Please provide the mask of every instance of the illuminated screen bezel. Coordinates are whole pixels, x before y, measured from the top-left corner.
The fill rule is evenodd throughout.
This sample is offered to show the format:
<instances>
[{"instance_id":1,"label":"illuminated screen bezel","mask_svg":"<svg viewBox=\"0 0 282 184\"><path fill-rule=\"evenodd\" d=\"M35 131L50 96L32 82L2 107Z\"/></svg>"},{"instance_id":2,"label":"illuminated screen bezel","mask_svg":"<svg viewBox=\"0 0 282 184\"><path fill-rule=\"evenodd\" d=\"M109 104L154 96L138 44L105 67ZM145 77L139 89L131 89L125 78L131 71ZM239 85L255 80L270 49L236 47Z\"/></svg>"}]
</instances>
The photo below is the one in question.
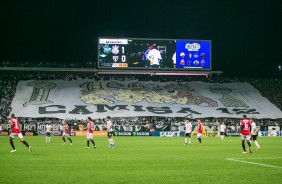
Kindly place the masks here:
<instances>
[{"instance_id":1,"label":"illuminated screen bezel","mask_svg":"<svg viewBox=\"0 0 282 184\"><path fill-rule=\"evenodd\" d=\"M101 69L106 70L104 69L111 70L157 70L176 71L208 71L212 70L212 41L210 40L206 40L186 39L170 39L150 38L127 38L107 37L99 37L98 40L98 56L97 69ZM150 43L157 42L175 42L175 43L179 41L194 42L205 42L209 43L210 46L209 51L209 59L210 63L209 64L209 68L176 68L172 67L166 68L158 68L140 67L136 66L132 67L133 66L125 67L109 67L101 66L100 63L100 41L101 39L112 40L124 40L131 41L129 40L138 41L146 41Z\"/></svg>"}]
</instances>

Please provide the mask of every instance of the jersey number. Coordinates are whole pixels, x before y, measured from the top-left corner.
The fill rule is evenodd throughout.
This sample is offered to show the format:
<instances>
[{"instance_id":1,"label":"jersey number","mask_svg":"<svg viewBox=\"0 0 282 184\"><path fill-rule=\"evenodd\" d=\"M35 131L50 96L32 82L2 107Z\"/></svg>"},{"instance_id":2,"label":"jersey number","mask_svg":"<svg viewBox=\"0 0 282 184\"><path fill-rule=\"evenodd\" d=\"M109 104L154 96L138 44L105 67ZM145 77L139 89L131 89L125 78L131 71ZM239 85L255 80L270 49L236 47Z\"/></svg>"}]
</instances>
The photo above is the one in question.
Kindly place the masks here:
<instances>
[{"instance_id":1,"label":"jersey number","mask_svg":"<svg viewBox=\"0 0 282 184\"><path fill-rule=\"evenodd\" d=\"M247 123L244 124L244 129L248 129L249 127Z\"/></svg>"},{"instance_id":2,"label":"jersey number","mask_svg":"<svg viewBox=\"0 0 282 184\"><path fill-rule=\"evenodd\" d=\"M19 129L19 127L18 123L15 123L14 129Z\"/></svg>"}]
</instances>

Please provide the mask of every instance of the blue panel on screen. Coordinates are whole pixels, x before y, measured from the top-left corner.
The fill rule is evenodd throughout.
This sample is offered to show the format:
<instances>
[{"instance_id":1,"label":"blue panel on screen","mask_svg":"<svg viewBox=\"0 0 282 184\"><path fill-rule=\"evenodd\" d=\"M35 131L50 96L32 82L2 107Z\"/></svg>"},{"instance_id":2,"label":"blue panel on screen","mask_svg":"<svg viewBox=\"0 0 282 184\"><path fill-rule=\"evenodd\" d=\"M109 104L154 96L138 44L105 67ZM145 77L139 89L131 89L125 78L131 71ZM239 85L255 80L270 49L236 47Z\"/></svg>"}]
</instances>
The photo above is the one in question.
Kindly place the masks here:
<instances>
[{"instance_id":1,"label":"blue panel on screen","mask_svg":"<svg viewBox=\"0 0 282 184\"><path fill-rule=\"evenodd\" d=\"M202 70L200 69L206 70L210 70L211 68L211 42L209 41L185 40L177 40L176 43L176 68L191 69Z\"/></svg>"}]
</instances>

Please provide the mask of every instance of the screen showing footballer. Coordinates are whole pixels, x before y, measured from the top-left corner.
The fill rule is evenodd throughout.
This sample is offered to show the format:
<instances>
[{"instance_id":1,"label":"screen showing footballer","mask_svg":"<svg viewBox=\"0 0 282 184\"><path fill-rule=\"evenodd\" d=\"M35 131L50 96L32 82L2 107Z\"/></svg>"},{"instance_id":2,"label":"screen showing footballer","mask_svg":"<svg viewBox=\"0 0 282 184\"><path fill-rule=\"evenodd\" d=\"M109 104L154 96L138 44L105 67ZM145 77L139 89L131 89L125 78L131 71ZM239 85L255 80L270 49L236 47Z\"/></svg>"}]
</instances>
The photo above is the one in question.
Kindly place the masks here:
<instances>
[{"instance_id":1,"label":"screen showing footballer","mask_svg":"<svg viewBox=\"0 0 282 184\"><path fill-rule=\"evenodd\" d=\"M98 68L117 68L140 69L176 69L199 70L211 70L211 40L183 40L161 39L120 38L116 39L110 38L99 38L98 53Z\"/></svg>"}]
</instances>

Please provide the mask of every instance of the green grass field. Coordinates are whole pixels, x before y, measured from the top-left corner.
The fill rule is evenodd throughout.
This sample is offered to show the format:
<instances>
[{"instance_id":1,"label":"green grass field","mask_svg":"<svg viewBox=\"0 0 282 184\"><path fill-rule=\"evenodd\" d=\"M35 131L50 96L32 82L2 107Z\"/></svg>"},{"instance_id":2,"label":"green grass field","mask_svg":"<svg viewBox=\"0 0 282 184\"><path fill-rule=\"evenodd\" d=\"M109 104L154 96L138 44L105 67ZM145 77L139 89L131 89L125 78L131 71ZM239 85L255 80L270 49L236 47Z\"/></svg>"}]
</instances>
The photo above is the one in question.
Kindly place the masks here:
<instances>
[{"instance_id":1,"label":"green grass field","mask_svg":"<svg viewBox=\"0 0 282 184\"><path fill-rule=\"evenodd\" d=\"M260 137L258 139L262 149L258 151L254 149L253 154L242 154L240 139L239 137L227 137L222 141L218 138L203 138L203 145L199 145L196 138L192 138L192 144L188 146L184 146L184 137L178 137L170 138L168 137L114 137L116 144L116 149L108 148L108 142L106 137L99 137L95 138L97 149L85 149L86 145L86 141L85 137L72 137L74 145L62 145L62 139L59 137L52 137L51 143L45 143L45 137L24 137L33 148L33 152L29 153L27 148L16 139L14 140L17 151L14 153L10 153L11 149L7 136L0 138L0 158L1 162L0 179L0 184L13 183L44 183L48 184L61 183L159 183L254 183L281 183L282 179L282 137ZM236 159L234 160L228 160L227 158Z\"/></svg>"}]
</instances>

